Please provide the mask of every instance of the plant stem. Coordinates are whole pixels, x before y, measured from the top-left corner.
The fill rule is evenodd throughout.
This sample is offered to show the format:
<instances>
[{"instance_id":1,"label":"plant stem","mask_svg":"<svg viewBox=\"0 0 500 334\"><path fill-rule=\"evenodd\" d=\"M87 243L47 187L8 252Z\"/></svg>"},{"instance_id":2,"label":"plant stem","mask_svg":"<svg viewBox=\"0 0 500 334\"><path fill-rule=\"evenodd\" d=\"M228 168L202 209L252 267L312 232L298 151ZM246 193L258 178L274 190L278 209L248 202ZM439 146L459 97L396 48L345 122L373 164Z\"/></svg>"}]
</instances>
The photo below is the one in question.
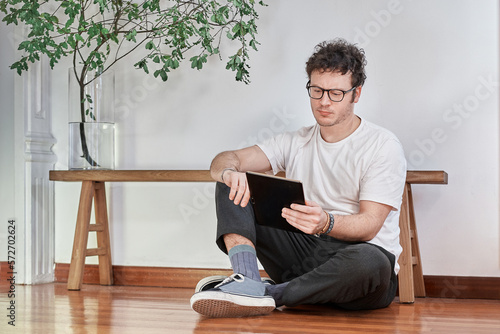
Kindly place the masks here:
<instances>
[{"instance_id":1,"label":"plant stem","mask_svg":"<svg viewBox=\"0 0 500 334\"><path fill-rule=\"evenodd\" d=\"M87 73L88 69L87 65L84 65L81 73L78 79L80 100L80 112L82 121L79 128L80 130L80 137L83 155L81 156L93 167L99 167L98 163L94 161L89 152L87 144L87 140L85 132L85 105L84 101L86 97L85 96L85 77ZM76 68L75 71L76 73Z\"/></svg>"}]
</instances>

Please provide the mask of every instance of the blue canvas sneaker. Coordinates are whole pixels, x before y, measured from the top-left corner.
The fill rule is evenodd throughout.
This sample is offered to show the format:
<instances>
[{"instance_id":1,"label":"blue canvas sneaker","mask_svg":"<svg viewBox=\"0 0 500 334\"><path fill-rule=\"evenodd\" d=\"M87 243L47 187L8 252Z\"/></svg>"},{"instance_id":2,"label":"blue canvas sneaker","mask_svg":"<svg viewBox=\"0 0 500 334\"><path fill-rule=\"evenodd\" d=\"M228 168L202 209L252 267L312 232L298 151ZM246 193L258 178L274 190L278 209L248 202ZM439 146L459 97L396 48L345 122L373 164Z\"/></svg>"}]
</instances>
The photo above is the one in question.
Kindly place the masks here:
<instances>
[{"instance_id":1,"label":"blue canvas sneaker","mask_svg":"<svg viewBox=\"0 0 500 334\"><path fill-rule=\"evenodd\" d=\"M266 286L264 283L252 280L240 274L233 274L211 289L203 291L197 292L191 297L191 306L193 310L203 315L211 317L238 317L262 315L268 314L274 310L276 305L274 299L270 296L266 294Z\"/></svg>"},{"instance_id":2,"label":"blue canvas sneaker","mask_svg":"<svg viewBox=\"0 0 500 334\"><path fill-rule=\"evenodd\" d=\"M202 279L198 282L195 289L195 293L208 290L214 288L225 280L228 276L220 275L215 275L213 276L209 276ZM261 280L264 284L273 285L277 284L270 278L266 277L262 277Z\"/></svg>"}]
</instances>

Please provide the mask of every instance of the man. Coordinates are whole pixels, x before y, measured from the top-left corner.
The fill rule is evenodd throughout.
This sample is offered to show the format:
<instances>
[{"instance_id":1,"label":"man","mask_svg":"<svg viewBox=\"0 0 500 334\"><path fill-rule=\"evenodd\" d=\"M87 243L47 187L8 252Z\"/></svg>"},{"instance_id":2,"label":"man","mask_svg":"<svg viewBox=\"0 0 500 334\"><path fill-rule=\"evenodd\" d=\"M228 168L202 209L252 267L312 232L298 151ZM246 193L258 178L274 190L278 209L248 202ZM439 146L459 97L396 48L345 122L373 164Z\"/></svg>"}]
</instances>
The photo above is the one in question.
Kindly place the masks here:
<instances>
[{"instance_id":1,"label":"man","mask_svg":"<svg viewBox=\"0 0 500 334\"><path fill-rule=\"evenodd\" d=\"M394 298L397 285L397 259L402 250L399 244L399 212L406 174L406 164L401 144L392 133L365 120L354 114L354 106L359 101L366 76L364 51L341 39L319 44L305 65L309 80L307 86L312 111L317 124L289 133L284 133L258 145L238 150L223 152L216 156L211 165L211 175L216 180L217 237L217 245L229 255L234 274L222 281L221 277L211 277L200 281L191 300L192 308L203 315L221 317L263 315L282 305L291 306L302 304L332 304L345 309L374 309L388 306ZM271 170L275 173L285 171L287 177L303 181L306 205L292 204L291 208L283 208L282 217L302 232L291 232L255 224L245 172L250 171L266 172ZM277 284L261 279L258 269L257 258L270 276Z\"/></svg>"}]
</instances>

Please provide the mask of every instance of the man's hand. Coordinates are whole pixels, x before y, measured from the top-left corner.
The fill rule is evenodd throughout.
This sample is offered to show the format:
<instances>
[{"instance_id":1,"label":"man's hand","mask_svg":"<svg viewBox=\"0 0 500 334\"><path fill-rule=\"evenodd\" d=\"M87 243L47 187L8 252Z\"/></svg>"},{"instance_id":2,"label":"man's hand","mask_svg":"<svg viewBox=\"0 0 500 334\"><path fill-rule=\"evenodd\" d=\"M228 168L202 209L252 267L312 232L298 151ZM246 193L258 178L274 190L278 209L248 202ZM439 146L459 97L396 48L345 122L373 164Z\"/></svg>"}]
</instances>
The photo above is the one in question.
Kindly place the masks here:
<instances>
[{"instance_id":1,"label":"man's hand","mask_svg":"<svg viewBox=\"0 0 500 334\"><path fill-rule=\"evenodd\" d=\"M212 178L216 181L224 183L231 188L229 198L237 205L246 206L250 199L250 192L248 188L245 171L267 171L272 169L271 165L267 157L264 153L257 145L233 151L220 152L213 160L211 164L210 170Z\"/></svg>"},{"instance_id":2,"label":"man's hand","mask_svg":"<svg viewBox=\"0 0 500 334\"><path fill-rule=\"evenodd\" d=\"M224 173L224 183L231 188L229 195L229 199L233 201L235 205L240 205L245 208L250 199L250 193L246 177L246 173L239 172L232 170L226 170Z\"/></svg>"},{"instance_id":3,"label":"man's hand","mask_svg":"<svg viewBox=\"0 0 500 334\"><path fill-rule=\"evenodd\" d=\"M302 231L307 234L316 234L320 232L325 226L328 223L326 214L323 210L317 203L310 201L306 201L306 205L292 204L290 208L283 208L282 212L282 216L286 219L288 223Z\"/></svg>"}]
</instances>

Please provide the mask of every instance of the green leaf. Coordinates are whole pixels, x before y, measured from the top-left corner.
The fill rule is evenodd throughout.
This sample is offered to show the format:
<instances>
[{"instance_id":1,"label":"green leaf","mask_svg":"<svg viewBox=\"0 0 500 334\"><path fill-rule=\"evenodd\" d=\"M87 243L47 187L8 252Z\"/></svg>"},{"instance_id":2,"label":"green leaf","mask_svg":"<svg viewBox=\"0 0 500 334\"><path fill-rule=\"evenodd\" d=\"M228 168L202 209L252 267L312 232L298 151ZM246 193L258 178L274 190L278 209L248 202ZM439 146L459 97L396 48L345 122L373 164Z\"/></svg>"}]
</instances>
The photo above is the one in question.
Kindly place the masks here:
<instances>
[{"instance_id":1,"label":"green leaf","mask_svg":"<svg viewBox=\"0 0 500 334\"><path fill-rule=\"evenodd\" d=\"M76 47L76 42L73 35L69 35L67 38L67 41L69 45L72 49L75 49Z\"/></svg>"},{"instance_id":2,"label":"green leaf","mask_svg":"<svg viewBox=\"0 0 500 334\"><path fill-rule=\"evenodd\" d=\"M249 46L253 48L255 51L259 51L258 50L256 46L257 43L258 45L258 42L254 39L253 39L249 42Z\"/></svg>"},{"instance_id":3,"label":"green leaf","mask_svg":"<svg viewBox=\"0 0 500 334\"><path fill-rule=\"evenodd\" d=\"M147 65L147 61L146 59L142 59L142 60L138 62L135 64L134 65L136 68L143 69L145 73L149 74L149 70Z\"/></svg>"},{"instance_id":4,"label":"green leaf","mask_svg":"<svg viewBox=\"0 0 500 334\"><path fill-rule=\"evenodd\" d=\"M136 29L132 29L129 33L125 35L125 39L129 41L137 42L136 39L137 33Z\"/></svg>"},{"instance_id":5,"label":"green leaf","mask_svg":"<svg viewBox=\"0 0 500 334\"><path fill-rule=\"evenodd\" d=\"M115 34L110 34L109 38L114 42L117 44L119 44L119 40L117 35Z\"/></svg>"},{"instance_id":6,"label":"green leaf","mask_svg":"<svg viewBox=\"0 0 500 334\"><path fill-rule=\"evenodd\" d=\"M81 41L79 42L85 43L85 41L81 35L79 34L75 34L74 36L77 41Z\"/></svg>"},{"instance_id":7,"label":"green leaf","mask_svg":"<svg viewBox=\"0 0 500 334\"><path fill-rule=\"evenodd\" d=\"M191 63L191 68L193 68L193 69L198 67L198 58L199 57L195 56L190 59Z\"/></svg>"},{"instance_id":8,"label":"green leaf","mask_svg":"<svg viewBox=\"0 0 500 334\"><path fill-rule=\"evenodd\" d=\"M164 80L164 82L168 80L168 76L166 71L164 70L160 70L160 75L163 82Z\"/></svg>"}]
</instances>

